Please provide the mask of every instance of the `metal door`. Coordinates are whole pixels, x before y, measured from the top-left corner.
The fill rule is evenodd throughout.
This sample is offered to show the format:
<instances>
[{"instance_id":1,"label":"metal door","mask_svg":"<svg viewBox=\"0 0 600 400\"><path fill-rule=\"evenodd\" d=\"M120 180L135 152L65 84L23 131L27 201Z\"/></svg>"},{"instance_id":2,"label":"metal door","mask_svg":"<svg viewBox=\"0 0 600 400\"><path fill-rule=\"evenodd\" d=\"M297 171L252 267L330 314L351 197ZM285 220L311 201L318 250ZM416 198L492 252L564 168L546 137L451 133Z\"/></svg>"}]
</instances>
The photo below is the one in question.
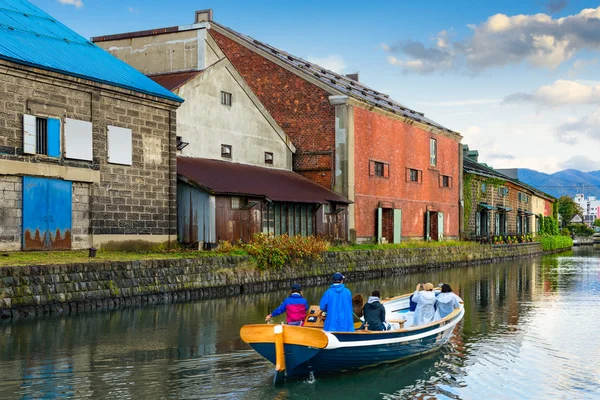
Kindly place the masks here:
<instances>
[{"instance_id":1,"label":"metal door","mask_svg":"<svg viewBox=\"0 0 600 400\"><path fill-rule=\"evenodd\" d=\"M439 241L443 241L444 235L444 215L442 212L438 212L438 231L437 240Z\"/></svg>"},{"instance_id":2,"label":"metal door","mask_svg":"<svg viewBox=\"0 0 600 400\"><path fill-rule=\"evenodd\" d=\"M382 237L383 233L382 229L383 217L383 211L381 207L377 207L377 243L382 243Z\"/></svg>"},{"instance_id":3,"label":"metal door","mask_svg":"<svg viewBox=\"0 0 600 400\"><path fill-rule=\"evenodd\" d=\"M23 250L71 249L71 241L72 183L68 181L30 177L23 177Z\"/></svg>"},{"instance_id":4,"label":"metal door","mask_svg":"<svg viewBox=\"0 0 600 400\"><path fill-rule=\"evenodd\" d=\"M393 212L393 231L394 229L393 236L393 243L399 243L401 242L402 220L402 210L400 209L394 209Z\"/></svg>"}]
</instances>

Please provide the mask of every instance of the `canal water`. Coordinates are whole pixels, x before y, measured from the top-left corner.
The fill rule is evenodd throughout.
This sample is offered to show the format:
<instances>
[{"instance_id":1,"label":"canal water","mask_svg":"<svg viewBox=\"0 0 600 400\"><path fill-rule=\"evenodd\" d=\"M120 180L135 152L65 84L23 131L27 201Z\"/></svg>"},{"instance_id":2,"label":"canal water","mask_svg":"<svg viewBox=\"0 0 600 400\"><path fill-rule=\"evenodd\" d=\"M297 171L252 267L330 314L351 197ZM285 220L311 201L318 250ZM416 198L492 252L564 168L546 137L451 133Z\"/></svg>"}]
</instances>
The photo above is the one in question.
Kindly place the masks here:
<instances>
[{"instance_id":1,"label":"canal water","mask_svg":"<svg viewBox=\"0 0 600 400\"><path fill-rule=\"evenodd\" d=\"M497 264L402 275L348 284L352 291L366 294L375 288L389 296L410 292L420 282L448 282L464 298L466 317L456 328L450 343L439 351L413 361L321 377L314 382L299 381L276 387L272 386L273 366L252 351L239 339L239 329L243 324L259 322L284 299L286 292L244 295L239 297L56 318L0 324L0 399L65 398L170 399L398 399L421 398L452 399L600 399L600 248L582 247L563 254ZM326 286L305 289L305 294L311 303L317 303Z\"/></svg>"}]
</instances>

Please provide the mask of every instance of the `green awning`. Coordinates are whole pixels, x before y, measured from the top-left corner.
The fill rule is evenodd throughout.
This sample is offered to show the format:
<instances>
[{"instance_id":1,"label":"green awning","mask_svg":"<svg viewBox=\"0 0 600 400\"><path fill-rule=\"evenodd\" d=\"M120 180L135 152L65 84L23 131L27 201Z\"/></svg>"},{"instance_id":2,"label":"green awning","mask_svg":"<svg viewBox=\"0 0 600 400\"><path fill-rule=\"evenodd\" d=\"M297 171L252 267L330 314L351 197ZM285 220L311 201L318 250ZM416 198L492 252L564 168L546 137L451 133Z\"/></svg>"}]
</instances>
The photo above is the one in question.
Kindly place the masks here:
<instances>
[{"instance_id":1,"label":"green awning","mask_svg":"<svg viewBox=\"0 0 600 400\"><path fill-rule=\"evenodd\" d=\"M508 212L512 211L512 208L503 206L498 206L498 209L501 211Z\"/></svg>"},{"instance_id":2,"label":"green awning","mask_svg":"<svg viewBox=\"0 0 600 400\"><path fill-rule=\"evenodd\" d=\"M498 207L494 206L484 203L479 203L479 205L480 209L489 210L496 210L497 208Z\"/></svg>"}]
</instances>

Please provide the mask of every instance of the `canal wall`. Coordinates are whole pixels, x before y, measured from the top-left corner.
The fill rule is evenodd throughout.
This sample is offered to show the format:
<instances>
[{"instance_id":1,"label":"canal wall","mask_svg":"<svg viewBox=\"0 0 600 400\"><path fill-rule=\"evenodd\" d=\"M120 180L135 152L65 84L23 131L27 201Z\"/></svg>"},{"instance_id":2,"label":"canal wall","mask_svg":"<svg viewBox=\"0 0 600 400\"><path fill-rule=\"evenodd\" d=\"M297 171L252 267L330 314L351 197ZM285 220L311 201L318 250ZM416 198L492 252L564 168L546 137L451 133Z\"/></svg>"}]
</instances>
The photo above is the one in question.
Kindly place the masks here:
<instances>
[{"instance_id":1,"label":"canal wall","mask_svg":"<svg viewBox=\"0 0 600 400\"><path fill-rule=\"evenodd\" d=\"M371 278L420 270L446 268L466 265L490 263L506 260L536 256L543 252L540 243L521 244L492 246L484 245L328 252L321 257L275 270L259 271L249 256L219 256L190 259L144 260L125 262L93 262L77 264L9 267L0 267L0 318L13 319L54 314L68 314L96 310L107 310L142 305L195 300L205 298L232 296L247 292L260 292L288 288L292 280L308 286L329 282L331 275L338 270L354 280Z\"/></svg>"}]
</instances>

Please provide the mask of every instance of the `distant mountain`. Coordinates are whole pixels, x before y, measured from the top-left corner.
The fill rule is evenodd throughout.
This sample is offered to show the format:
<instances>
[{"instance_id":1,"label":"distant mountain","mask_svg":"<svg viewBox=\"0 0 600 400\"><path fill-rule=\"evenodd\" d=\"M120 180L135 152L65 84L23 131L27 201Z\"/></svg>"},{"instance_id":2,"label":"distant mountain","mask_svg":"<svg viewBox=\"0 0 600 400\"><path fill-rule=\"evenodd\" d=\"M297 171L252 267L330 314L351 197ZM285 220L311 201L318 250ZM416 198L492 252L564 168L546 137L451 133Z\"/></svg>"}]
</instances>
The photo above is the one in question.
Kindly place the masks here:
<instances>
[{"instance_id":1,"label":"distant mountain","mask_svg":"<svg viewBox=\"0 0 600 400\"><path fill-rule=\"evenodd\" d=\"M520 169L518 171L518 176L519 180L553 196L558 197L565 195L573 196L579 193L583 193L585 197L592 196L600 197L600 171L583 172L578 170L569 169L550 174L544 173L529 169Z\"/></svg>"}]
</instances>

